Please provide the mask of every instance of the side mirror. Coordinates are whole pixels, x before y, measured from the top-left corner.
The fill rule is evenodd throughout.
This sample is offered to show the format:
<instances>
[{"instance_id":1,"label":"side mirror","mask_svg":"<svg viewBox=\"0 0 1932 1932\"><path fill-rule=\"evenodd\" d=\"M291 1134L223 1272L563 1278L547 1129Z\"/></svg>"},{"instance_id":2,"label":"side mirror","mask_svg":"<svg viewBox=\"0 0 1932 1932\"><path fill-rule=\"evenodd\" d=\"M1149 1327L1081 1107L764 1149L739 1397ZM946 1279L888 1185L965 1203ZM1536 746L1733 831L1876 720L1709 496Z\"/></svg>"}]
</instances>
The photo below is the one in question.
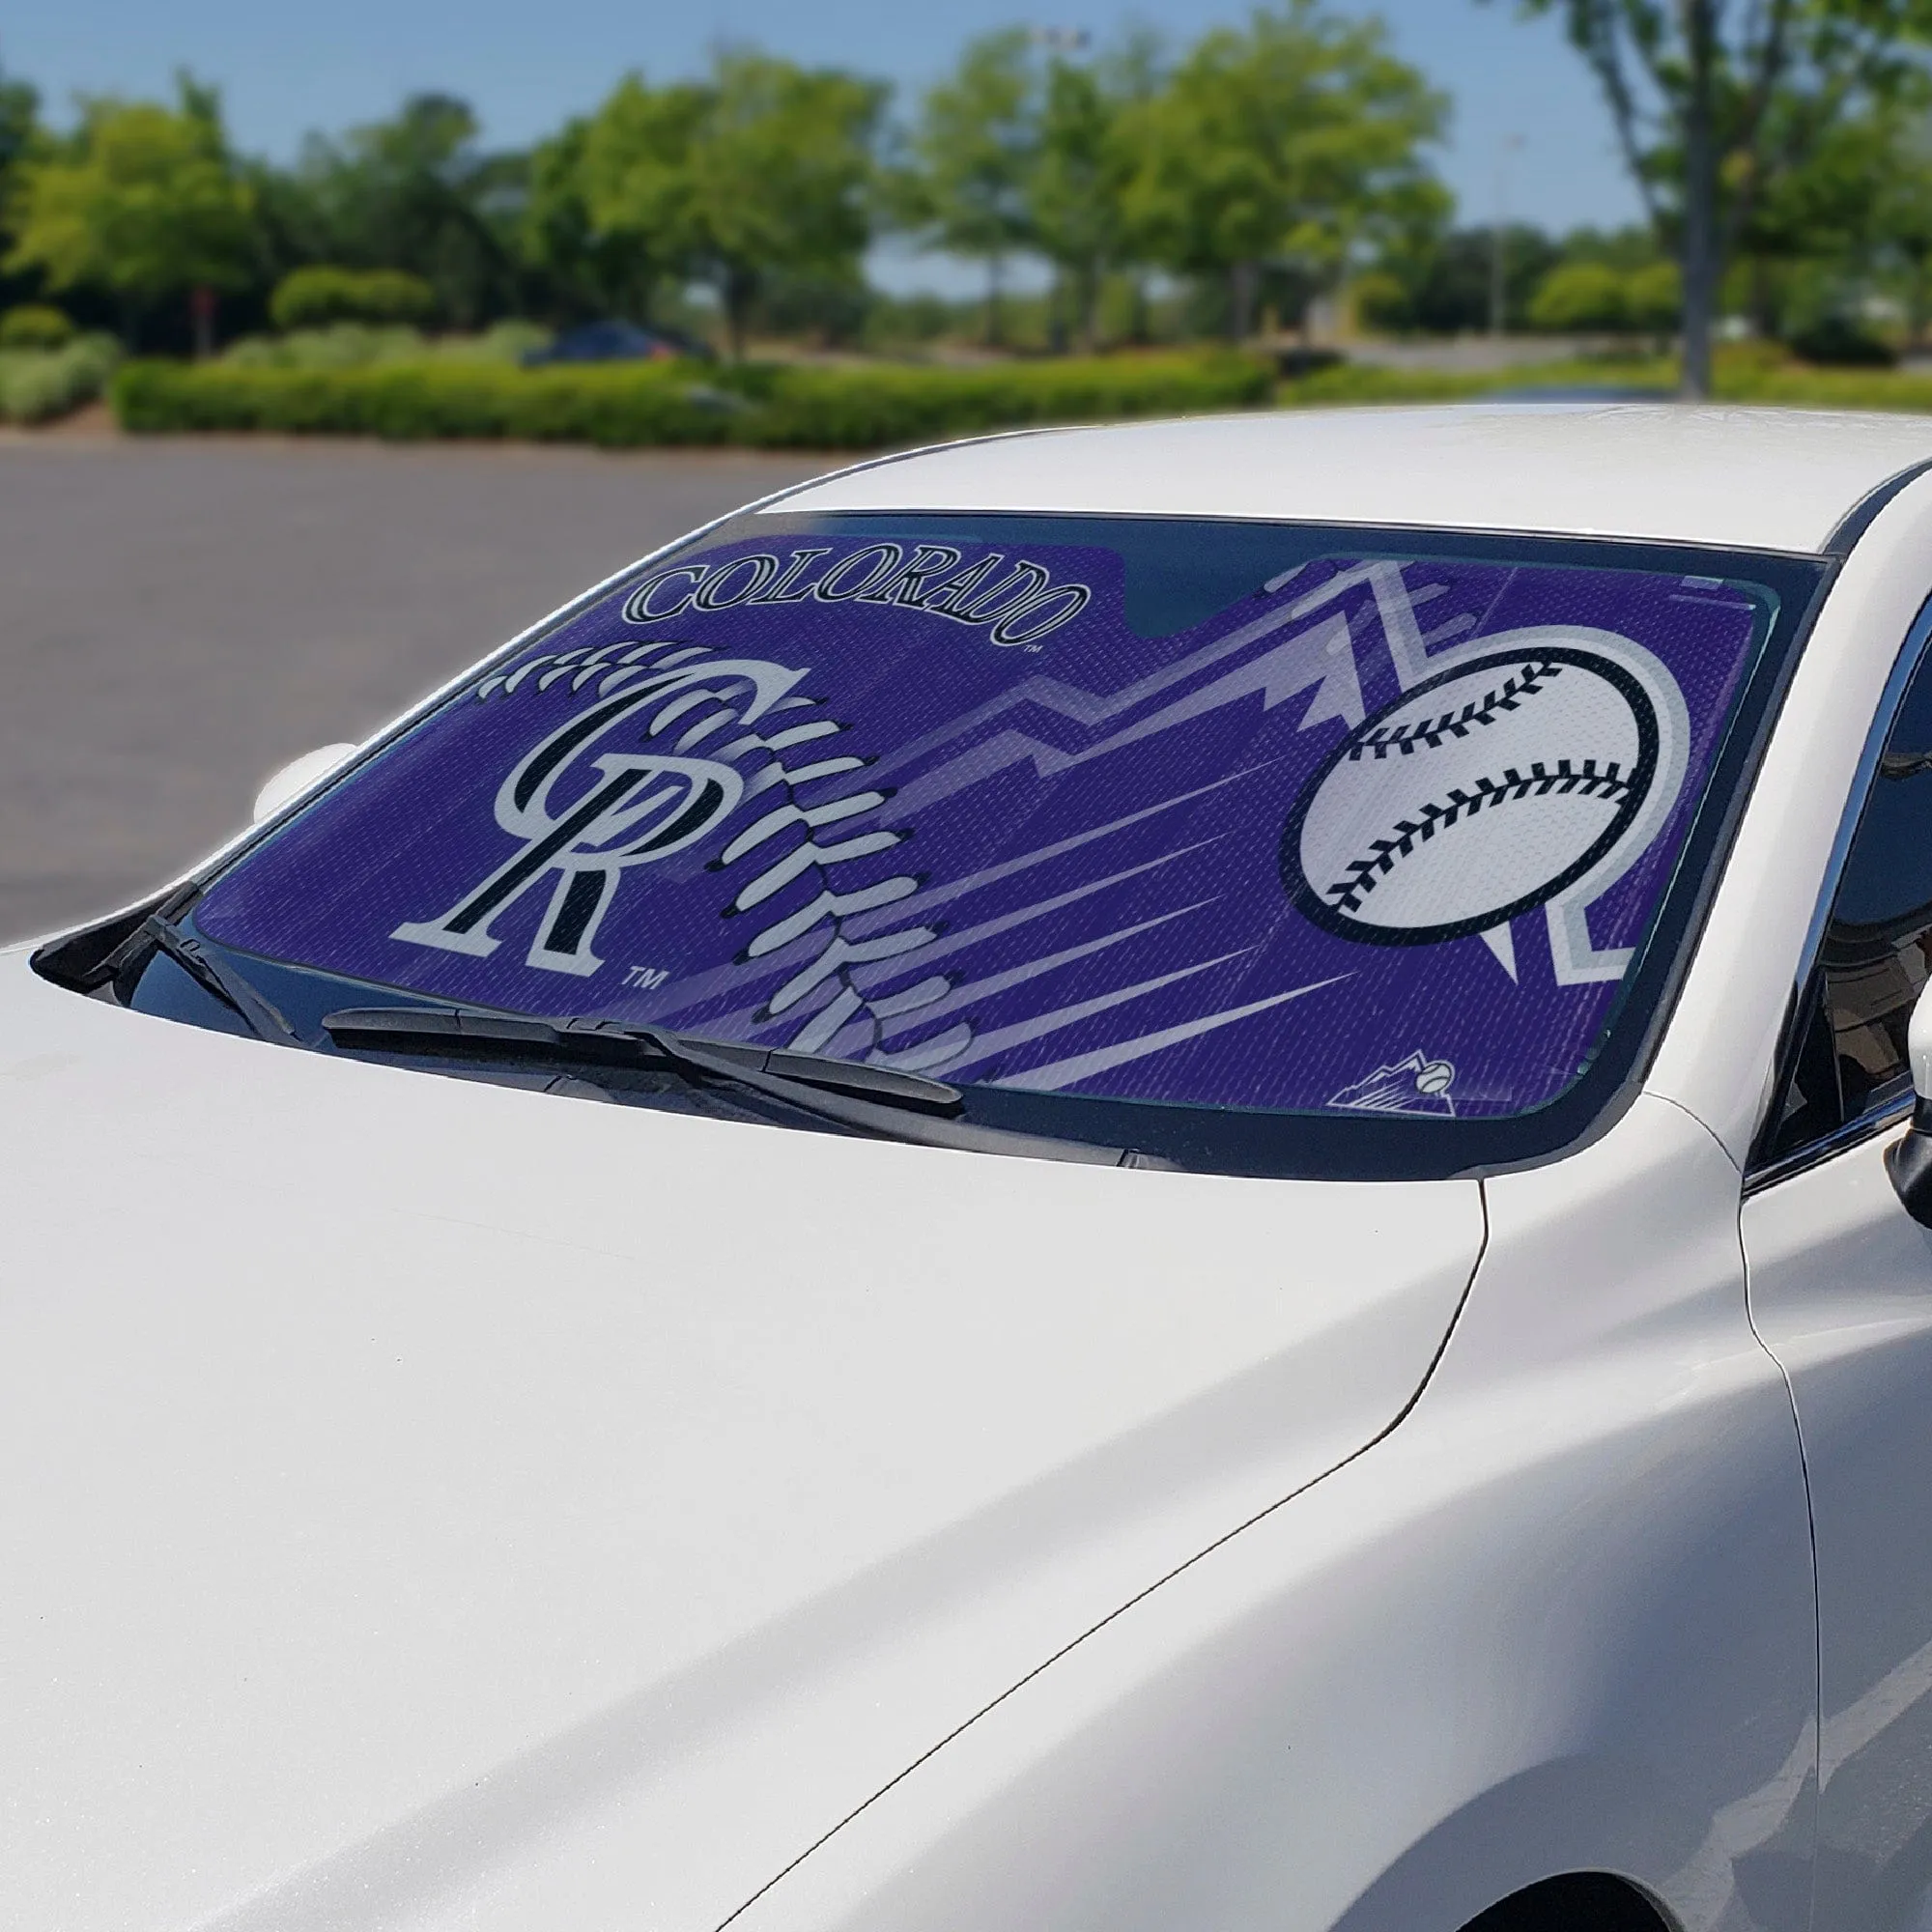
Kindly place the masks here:
<instances>
[{"instance_id":1,"label":"side mirror","mask_svg":"<svg viewBox=\"0 0 1932 1932\"><path fill-rule=\"evenodd\" d=\"M1906 1136L1888 1151L1885 1160L1895 1189L1908 1213L1921 1224L1932 1228L1932 985L1930 981L1916 1002L1908 1029L1908 1053L1916 1097L1912 1124Z\"/></svg>"},{"instance_id":2,"label":"side mirror","mask_svg":"<svg viewBox=\"0 0 1932 1932\"><path fill-rule=\"evenodd\" d=\"M339 743L322 747L298 756L276 770L264 783L256 796L252 810L251 823L259 823L275 813L344 761L356 749L353 744Z\"/></svg>"}]
</instances>

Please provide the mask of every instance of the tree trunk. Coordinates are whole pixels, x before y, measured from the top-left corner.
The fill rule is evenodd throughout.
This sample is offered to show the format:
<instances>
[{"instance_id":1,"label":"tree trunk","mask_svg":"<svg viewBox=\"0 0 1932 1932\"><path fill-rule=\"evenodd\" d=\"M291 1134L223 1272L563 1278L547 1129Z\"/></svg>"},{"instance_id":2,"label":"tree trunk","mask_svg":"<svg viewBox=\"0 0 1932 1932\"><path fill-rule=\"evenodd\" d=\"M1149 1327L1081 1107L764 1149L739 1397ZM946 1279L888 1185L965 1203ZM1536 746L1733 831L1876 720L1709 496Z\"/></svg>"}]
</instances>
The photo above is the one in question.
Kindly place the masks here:
<instances>
[{"instance_id":1,"label":"tree trunk","mask_svg":"<svg viewBox=\"0 0 1932 1932\"><path fill-rule=\"evenodd\" d=\"M986 347L993 348L1001 346L1004 339L1002 304L1004 257L996 252L987 258L988 277L986 299L984 337Z\"/></svg>"},{"instance_id":2,"label":"tree trunk","mask_svg":"<svg viewBox=\"0 0 1932 1932\"><path fill-rule=\"evenodd\" d=\"M1719 267L1717 258L1717 177L1714 126L1715 0L1684 0L1689 64L1685 125L1684 229L1683 233L1684 343L1681 389L1686 399L1706 400L1712 394L1712 348Z\"/></svg>"},{"instance_id":3,"label":"tree trunk","mask_svg":"<svg viewBox=\"0 0 1932 1932\"><path fill-rule=\"evenodd\" d=\"M730 358L734 362L744 362L749 311L754 291L753 278L742 270L726 270L723 290Z\"/></svg>"},{"instance_id":4,"label":"tree trunk","mask_svg":"<svg viewBox=\"0 0 1932 1932\"><path fill-rule=\"evenodd\" d=\"M191 289L189 299L195 360L206 361L213 355L213 330L216 298L213 290L204 285L197 285Z\"/></svg>"},{"instance_id":5,"label":"tree trunk","mask_svg":"<svg viewBox=\"0 0 1932 1932\"><path fill-rule=\"evenodd\" d=\"M1235 342L1245 342L1252 332L1254 307L1259 279L1259 265L1251 260L1234 264L1230 281L1230 333Z\"/></svg>"},{"instance_id":6,"label":"tree trunk","mask_svg":"<svg viewBox=\"0 0 1932 1932\"><path fill-rule=\"evenodd\" d=\"M1097 264L1090 262L1083 266L1076 282L1077 307L1076 337L1082 352L1090 355L1096 352L1098 345L1098 316L1101 277Z\"/></svg>"}]
</instances>

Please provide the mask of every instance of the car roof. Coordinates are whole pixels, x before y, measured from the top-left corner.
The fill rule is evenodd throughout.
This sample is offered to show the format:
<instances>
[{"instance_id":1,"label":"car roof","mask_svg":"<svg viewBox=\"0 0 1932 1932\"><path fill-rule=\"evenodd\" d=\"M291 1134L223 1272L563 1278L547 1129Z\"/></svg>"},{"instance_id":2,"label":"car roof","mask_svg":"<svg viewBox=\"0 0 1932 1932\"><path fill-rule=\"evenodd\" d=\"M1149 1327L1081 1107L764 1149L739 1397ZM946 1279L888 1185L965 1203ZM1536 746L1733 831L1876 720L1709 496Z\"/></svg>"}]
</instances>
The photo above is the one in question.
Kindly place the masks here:
<instances>
[{"instance_id":1,"label":"car roof","mask_svg":"<svg viewBox=\"0 0 1932 1932\"><path fill-rule=\"evenodd\" d=\"M1864 498L1916 467L1932 463L1932 419L1908 415L1659 404L1495 406L1292 411L1026 433L911 452L813 483L768 505L770 512L959 510L1202 516L1645 539L1816 553Z\"/></svg>"}]
</instances>

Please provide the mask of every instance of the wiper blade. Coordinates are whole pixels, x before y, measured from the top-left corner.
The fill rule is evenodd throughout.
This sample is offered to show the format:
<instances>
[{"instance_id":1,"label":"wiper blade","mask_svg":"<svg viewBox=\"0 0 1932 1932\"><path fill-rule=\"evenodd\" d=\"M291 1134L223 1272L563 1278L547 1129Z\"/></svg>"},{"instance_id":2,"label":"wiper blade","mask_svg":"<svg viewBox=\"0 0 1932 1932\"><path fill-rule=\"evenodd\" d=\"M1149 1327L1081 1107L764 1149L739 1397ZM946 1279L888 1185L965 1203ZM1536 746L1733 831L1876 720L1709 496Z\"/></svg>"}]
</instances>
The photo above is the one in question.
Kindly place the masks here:
<instances>
[{"instance_id":1,"label":"wiper blade","mask_svg":"<svg viewBox=\"0 0 1932 1932\"><path fill-rule=\"evenodd\" d=\"M374 1046L419 1039L426 1046L453 1043L567 1053L603 1065L684 1064L729 1080L751 1073L947 1114L958 1112L963 1097L956 1088L917 1074L823 1056L696 1040L668 1030L634 1027L595 1018L538 1019L468 1008L384 1007L346 1009L328 1014L322 1023L332 1038Z\"/></svg>"},{"instance_id":2,"label":"wiper blade","mask_svg":"<svg viewBox=\"0 0 1932 1932\"><path fill-rule=\"evenodd\" d=\"M150 915L137 929L134 943L147 942L175 962L207 992L238 1013L257 1036L276 1044L298 1045L303 1043L293 1026L277 1008L224 962L214 951L160 914Z\"/></svg>"},{"instance_id":3,"label":"wiper blade","mask_svg":"<svg viewBox=\"0 0 1932 1932\"><path fill-rule=\"evenodd\" d=\"M759 1095L823 1120L883 1137L922 1144L1104 1165L1166 1167L1169 1163L1134 1151L1032 1135L957 1119L964 1098L957 1088L918 1074L822 1056L697 1040L674 1032L591 1018L545 1020L458 1006L352 1008L327 1014L321 1025L338 1046L408 1056L483 1057L558 1065L673 1071L695 1084L714 1083Z\"/></svg>"}]
</instances>

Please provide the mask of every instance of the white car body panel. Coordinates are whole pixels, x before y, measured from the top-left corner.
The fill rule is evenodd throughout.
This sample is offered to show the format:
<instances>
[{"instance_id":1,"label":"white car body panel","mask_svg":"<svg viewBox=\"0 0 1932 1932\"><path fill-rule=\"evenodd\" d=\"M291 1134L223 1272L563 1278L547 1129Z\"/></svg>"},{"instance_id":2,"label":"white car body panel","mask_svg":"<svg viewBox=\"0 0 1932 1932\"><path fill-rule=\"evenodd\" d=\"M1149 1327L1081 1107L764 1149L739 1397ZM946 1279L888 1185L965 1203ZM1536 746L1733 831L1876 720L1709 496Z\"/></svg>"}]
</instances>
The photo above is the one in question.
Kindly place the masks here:
<instances>
[{"instance_id":1,"label":"white car body panel","mask_svg":"<svg viewBox=\"0 0 1932 1932\"><path fill-rule=\"evenodd\" d=\"M0 1157L10 1187L0 1464L34 1477L0 1491L5 1748L0 1748L0 1921L87 1931L559 1923L592 1928L712 1926L911 1761L1140 1590L1358 1450L1401 1413L1441 1345L1482 1244L1476 1185L1318 1186L1002 1160L644 1113L285 1052L82 1001L37 979L16 952L0 968Z\"/></svg>"},{"instance_id":2,"label":"white car body panel","mask_svg":"<svg viewBox=\"0 0 1932 1932\"><path fill-rule=\"evenodd\" d=\"M860 467L768 502L769 512L984 509L1229 517L1639 538L1815 552L1867 492L1932 456L1932 423L1918 416L1624 405L1600 408L1465 405L1434 409L1307 411L1032 434L969 442Z\"/></svg>"},{"instance_id":3,"label":"white car body panel","mask_svg":"<svg viewBox=\"0 0 1932 1932\"><path fill-rule=\"evenodd\" d=\"M1924 1922L1932 1569L1915 1516L1932 1254L1888 1192L1874 1142L1740 1203L1776 1043L1878 701L1932 582L1932 478L1903 486L1843 564L1802 659L1643 1091L1596 1140L1530 1171L1424 1186L1245 1180L991 1159L611 1108L286 1052L83 1001L0 957L0 1155L9 1182L0 1411L10 1589L0 1599L0 1921L79 1932L1451 1932L1514 1888L1566 1869L1625 1873L1689 1932L1885 1932ZM1304 414L1011 437L875 463L772 500L772 511L993 508L1285 518L1819 550L1865 497L1932 457L1925 421L1732 410L1460 410ZM1825 1698L1822 1801L1810 1519L1820 1509ZM1842 1619L1875 1560L1890 1594Z\"/></svg>"},{"instance_id":4,"label":"white car body panel","mask_svg":"<svg viewBox=\"0 0 1932 1932\"><path fill-rule=\"evenodd\" d=\"M1492 1226L1477 1290L1415 1412L1372 1451L1151 1594L912 1774L737 1921L740 1932L975 1932L988 1924L1114 1932L1267 1927L1273 1932L1410 1932L1452 1927L1548 1871L1597 1868L1642 1874L1687 1928L1801 1932L1808 1924L1814 1660L1807 1531L1796 1435L1783 1384L1746 1321L1733 1169L1708 1132L1668 1102L1643 1099L1605 1139L1564 1163L1489 1183Z\"/></svg>"},{"instance_id":5,"label":"white car body panel","mask_svg":"<svg viewBox=\"0 0 1932 1932\"><path fill-rule=\"evenodd\" d=\"M1820 1832L1817 1863L1818 1924L1869 1932L1918 1932L1932 1912L1932 1846L1926 1832L1924 1769L1932 1744L1932 1547L1924 1533L1925 1500L1932 1488L1932 1232L1904 1215L1882 1161L1886 1137L1869 1140L1772 1186L1747 1203L1744 1220L1754 1322L1791 1379L1802 1429L1816 1532L1821 1669Z\"/></svg>"}]
</instances>

